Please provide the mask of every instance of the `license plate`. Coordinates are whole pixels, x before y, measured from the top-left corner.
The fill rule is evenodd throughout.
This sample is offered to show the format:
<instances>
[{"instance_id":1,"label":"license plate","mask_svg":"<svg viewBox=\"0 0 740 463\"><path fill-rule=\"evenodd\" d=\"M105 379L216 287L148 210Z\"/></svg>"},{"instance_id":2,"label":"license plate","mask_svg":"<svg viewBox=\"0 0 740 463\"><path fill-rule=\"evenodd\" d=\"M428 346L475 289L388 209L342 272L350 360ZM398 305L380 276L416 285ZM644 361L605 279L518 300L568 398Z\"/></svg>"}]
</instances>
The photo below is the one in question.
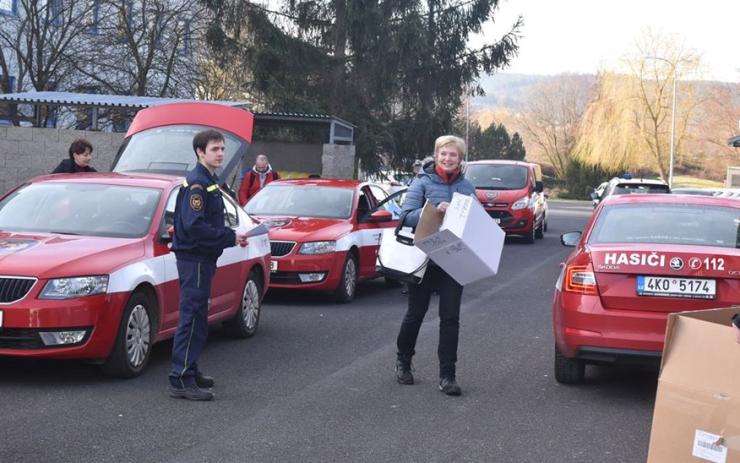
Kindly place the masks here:
<instances>
[{"instance_id":1,"label":"license plate","mask_svg":"<svg viewBox=\"0 0 740 463\"><path fill-rule=\"evenodd\" d=\"M637 294L640 296L652 296L686 298L707 299L714 299L716 295L716 281L712 279L701 279L666 277L642 276L637 276Z\"/></svg>"},{"instance_id":2,"label":"license plate","mask_svg":"<svg viewBox=\"0 0 740 463\"><path fill-rule=\"evenodd\" d=\"M271 272L277 272L278 270L278 263L276 260L272 260L271 263Z\"/></svg>"}]
</instances>

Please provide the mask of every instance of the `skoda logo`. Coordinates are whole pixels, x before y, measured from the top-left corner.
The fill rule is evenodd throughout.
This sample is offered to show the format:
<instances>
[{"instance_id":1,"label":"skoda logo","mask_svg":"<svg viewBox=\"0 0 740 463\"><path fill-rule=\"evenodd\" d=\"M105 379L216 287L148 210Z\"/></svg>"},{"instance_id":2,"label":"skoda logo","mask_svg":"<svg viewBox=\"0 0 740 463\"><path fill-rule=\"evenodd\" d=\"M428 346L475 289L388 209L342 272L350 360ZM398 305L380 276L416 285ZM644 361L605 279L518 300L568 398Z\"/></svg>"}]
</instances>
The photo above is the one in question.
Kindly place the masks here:
<instances>
[{"instance_id":1,"label":"skoda logo","mask_svg":"<svg viewBox=\"0 0 740 463\"><path fill-rule=\"evenodd\" d=\"M485 195L486 199L494 199L499 195L495 192L487 192Z\"/></svg>"},{"instance_id":2,"label":"skoda logo","mask_svg":"<svg viewBox=\"0 0 740 463\"><path fill-rule=\"evenodd\" d=\"M671 269L676 270L680 270L684 267L684 263L682 259L678 257L675 257L670 260L669 265Z\"/></svg>"}]
</instances>

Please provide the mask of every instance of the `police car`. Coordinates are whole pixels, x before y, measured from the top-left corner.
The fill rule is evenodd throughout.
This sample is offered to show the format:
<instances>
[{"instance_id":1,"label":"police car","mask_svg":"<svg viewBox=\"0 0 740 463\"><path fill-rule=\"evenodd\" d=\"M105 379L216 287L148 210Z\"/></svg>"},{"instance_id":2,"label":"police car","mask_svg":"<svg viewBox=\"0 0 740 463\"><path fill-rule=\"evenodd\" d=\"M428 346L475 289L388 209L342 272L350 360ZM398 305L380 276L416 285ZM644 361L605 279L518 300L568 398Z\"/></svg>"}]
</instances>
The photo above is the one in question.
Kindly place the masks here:
<instances>
[{"instance_id":1,"label":"police car","mask_svg":"<svg viewBox=\"0 0 740 463\"><path fill-rule=\"evenodd\" d=\"M179 316L179 287L175 256L170 250L168 228L173 221L176 194L184 179L180 177L165 175L100 173L43 176L31 180L11 191L0 200L0 355L7 356L99 360L108 374L125 377L136 376L146 367L153 344L174 335ZM262 298L269 282L269 241L265 233L250 238L248 246L227 248L219 259L213 286L209 319L211 323L222 322L233 333L241 337L253 336L258 327ZM227 226L254 231L257 225L234 201L224 195Z\"/></svg>"},{"instance_id":2,"label":"police car","mask_svg":"<svg viewBox=\"0 0 740 463\"><path fill-rule=\"evenodd\" d=\"M584 379L585 365L591 363L639 362L658 363L662 351L667 317L670 312L724 307L740 303L740 202L730 199L676 195L633 194L611 197L602 202L583 231L561 235L562 244L576 247L564 263L554 291L553 320L555 343L555 378L562 383L578 383Z\"/></svg>"},{"instance_id":3,"label":"police car","mask_svg":"<svg viewBox=\"0 0 740 463\"><path fill-rule=\"evenodd\" d=\"M331 292L339 302L348 302L354 299L358 282L380 276L376 271L376 258L382 229L398 225L392 201L397 195L404 194L403 190L388 196L380 186L353 180L319 179L283 180L272 182L255 195L246 206L247 213L269 225L272 256L270 287Z\"/></svg>"}]
</instances>

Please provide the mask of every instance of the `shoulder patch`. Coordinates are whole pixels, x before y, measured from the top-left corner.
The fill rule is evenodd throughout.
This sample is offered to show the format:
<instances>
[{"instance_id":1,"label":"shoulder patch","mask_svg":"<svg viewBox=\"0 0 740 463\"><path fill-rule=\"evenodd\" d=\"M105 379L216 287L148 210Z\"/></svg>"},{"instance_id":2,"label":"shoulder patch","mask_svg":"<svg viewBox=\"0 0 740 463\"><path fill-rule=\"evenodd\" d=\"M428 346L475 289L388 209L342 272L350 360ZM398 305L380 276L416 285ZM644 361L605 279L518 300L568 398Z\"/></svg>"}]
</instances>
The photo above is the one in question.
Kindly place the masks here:
<instances>
[{"instance_id":1,"label":"shoulder patch","mask_svg":"<svg viewBox=\"0 0 740 463\"><path fill-rule=\"evenodd\" d=\"M203 199L201 195L199 194L192 194L190 197L189 203L191 208L192 209L197 212L201 211L203 207Z\"/></svg>"}]
</instances>

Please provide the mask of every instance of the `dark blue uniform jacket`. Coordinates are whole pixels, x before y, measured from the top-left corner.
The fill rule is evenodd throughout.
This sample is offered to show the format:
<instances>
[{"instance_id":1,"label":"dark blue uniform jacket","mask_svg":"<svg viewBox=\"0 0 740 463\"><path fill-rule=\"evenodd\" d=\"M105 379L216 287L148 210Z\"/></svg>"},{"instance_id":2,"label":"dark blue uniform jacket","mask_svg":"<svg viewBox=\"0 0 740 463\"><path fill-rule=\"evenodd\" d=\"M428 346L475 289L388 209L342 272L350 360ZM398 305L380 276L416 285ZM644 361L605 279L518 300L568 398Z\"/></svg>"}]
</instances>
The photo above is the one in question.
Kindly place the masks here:
<instances>
[{"instance_id":1,"label":"dark blue uniform jacket","mask_svg":"<svg viewBox=\"0 0 740 463\"><path fill-rule=\"evenodd\" d=\"M172 248L178 259L197 261L215 262L222 253L224 249L235 245L235 232L225 224L223 199L221 191L218 187L218 178L210 173L202 164L198 163L194 169L189 173L177 197L174 219L174 234Z\"/></svg>"}]
</instances>

